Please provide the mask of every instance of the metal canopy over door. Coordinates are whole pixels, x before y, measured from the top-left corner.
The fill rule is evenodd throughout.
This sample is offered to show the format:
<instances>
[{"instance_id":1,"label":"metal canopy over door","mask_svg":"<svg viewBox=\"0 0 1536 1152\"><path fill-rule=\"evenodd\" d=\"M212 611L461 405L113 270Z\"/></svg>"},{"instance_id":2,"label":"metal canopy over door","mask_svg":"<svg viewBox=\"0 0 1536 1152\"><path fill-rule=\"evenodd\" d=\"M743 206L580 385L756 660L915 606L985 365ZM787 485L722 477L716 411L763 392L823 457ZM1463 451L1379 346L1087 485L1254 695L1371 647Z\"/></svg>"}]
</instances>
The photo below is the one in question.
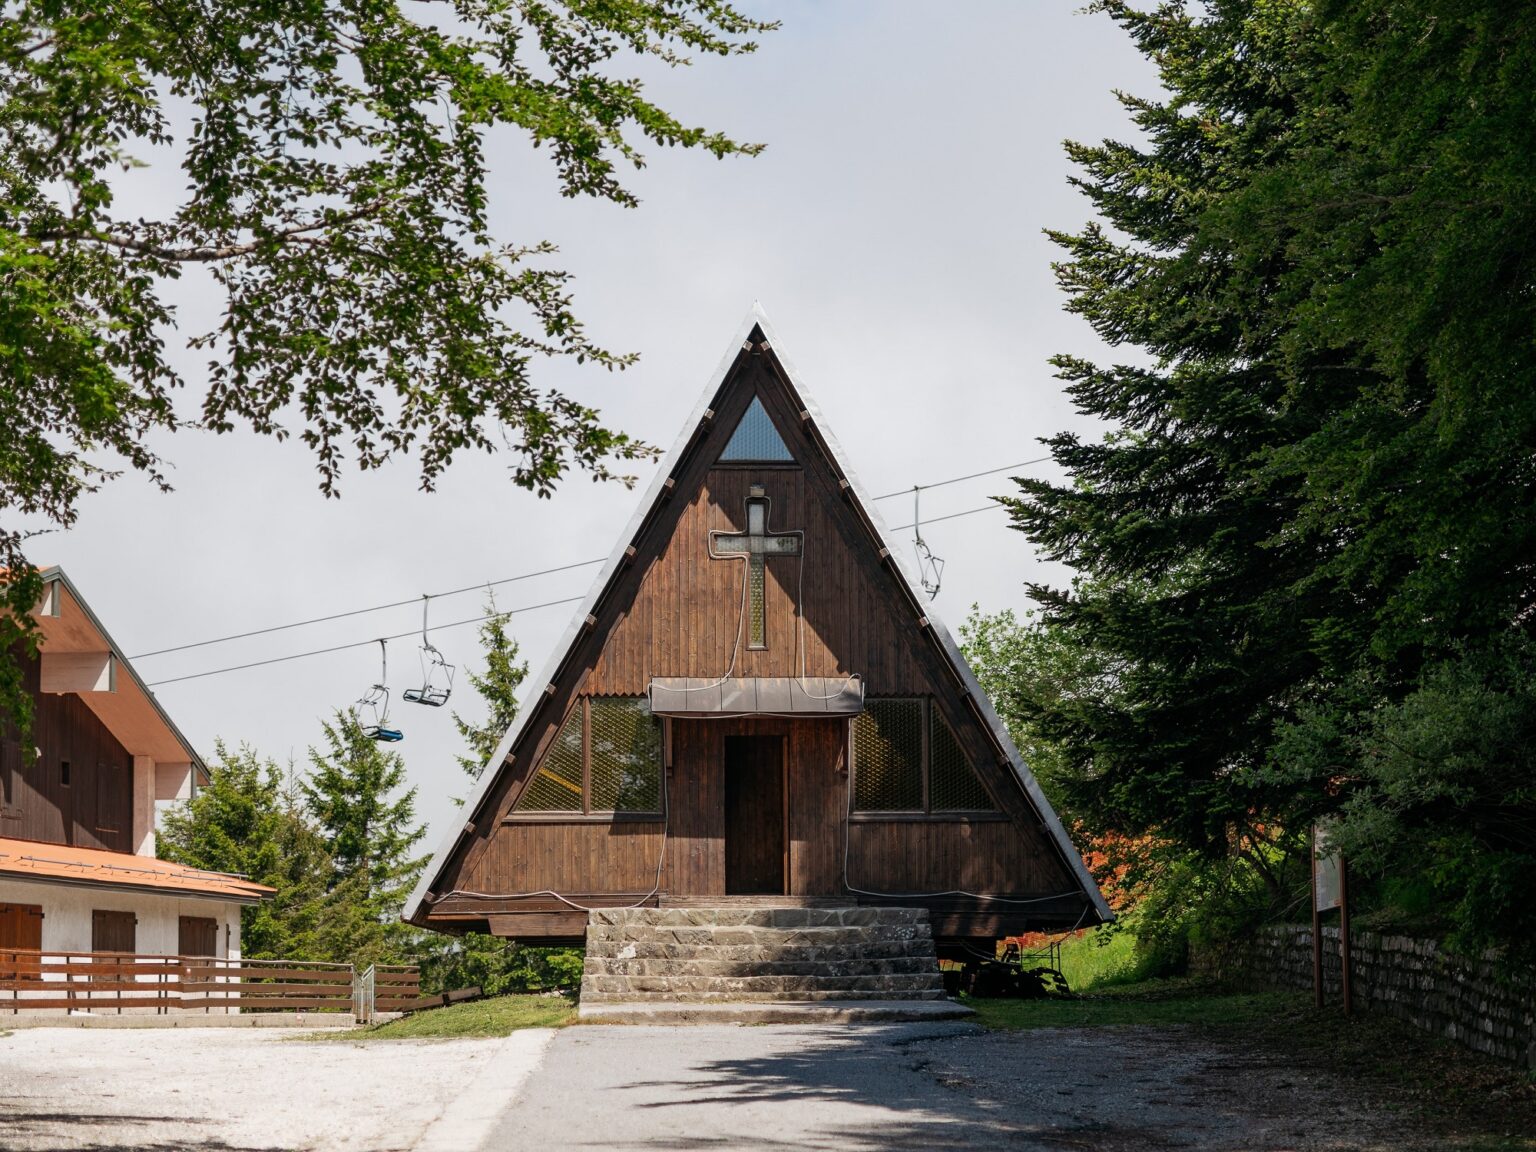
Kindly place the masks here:
<instances>
[{"instance_id":1,"label":"metal canopy over door","mask_svg":"<svg viewBox=\"0 0 1536 1152\"><path fill-rule=\"evenodd\" d=\"M782 736L725 736L724 767L725 839L725 874L727 894L755 894L778 895L785 894L785 742Z\"/></svg>"}]
</instances>

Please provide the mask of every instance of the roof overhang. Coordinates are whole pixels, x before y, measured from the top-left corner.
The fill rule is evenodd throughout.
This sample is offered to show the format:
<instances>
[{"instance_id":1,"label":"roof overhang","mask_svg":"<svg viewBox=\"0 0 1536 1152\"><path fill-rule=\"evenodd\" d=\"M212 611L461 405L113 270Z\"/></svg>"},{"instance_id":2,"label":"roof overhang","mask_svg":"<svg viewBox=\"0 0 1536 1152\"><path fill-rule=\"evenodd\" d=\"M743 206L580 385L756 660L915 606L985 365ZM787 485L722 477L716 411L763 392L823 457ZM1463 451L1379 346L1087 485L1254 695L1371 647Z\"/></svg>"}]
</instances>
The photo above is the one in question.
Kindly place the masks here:
<instances>
[{"instance_id":1,"label":"roof overhang","mask_svg":"<svg viewBox=\"0 0 1536 1152\"><path fill-rule=\"evenodd\" d=\"M272 897L276 890L238 875L200 870L166 860L108 851L21 840L0 838L0 881L8 880L56 884L110 891L130 891L182 898L214 899L241 904L255 904Z\"/></svg>"},{"instance_id":2,"label":"roof overhang","mask_svg":"<svg viewBox=\"0 0 1536 1152\"><path fill-rule=\"evenodd\" d=\"M651 711L656 715L672 717L722 718L758 716L818 717L847 718L864 711L864 685L858 676L841 677L759 678L731 678L723 679L654 677L648 688Z\"/></svg>"},{"instance_id":3,"label":"roof overhang","mask_svg":"<svg viewBox=\"0 0 1536 1152\"><path fill-rule=\"evenodd\" d=\"M43 673L42 691L76 693L131 756L146 756L162 764L190 764L197 773L200 786L208 782L207 767L158 702L62 569L54 566L41 572L46 592L33 617L38 627Z\"/></svg>"}]
</instances>

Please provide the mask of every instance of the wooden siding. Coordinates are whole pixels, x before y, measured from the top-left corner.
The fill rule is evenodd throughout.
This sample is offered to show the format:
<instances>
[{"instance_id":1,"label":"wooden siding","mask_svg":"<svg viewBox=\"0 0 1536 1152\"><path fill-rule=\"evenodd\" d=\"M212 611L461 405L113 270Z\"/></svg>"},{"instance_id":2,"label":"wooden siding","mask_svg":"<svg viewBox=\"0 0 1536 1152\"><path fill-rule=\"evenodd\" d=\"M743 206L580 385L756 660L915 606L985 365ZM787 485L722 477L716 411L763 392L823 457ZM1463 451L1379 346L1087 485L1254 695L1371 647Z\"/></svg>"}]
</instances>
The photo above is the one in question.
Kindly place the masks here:
<instances>
[{"instance_id":1,"label":"wooden siding","mask_svg":"<svg viewBox=\"0 0 1536 1152\"><path fill-rule=\"evenodd\" d=\"M952 891L1032 897L1074 892L1078 887L1057 858L1045 855L1008 821L990 820L968 822L915 820L907 821L854 821L849 828L849 869L851 886L878 894L935 893Z\"/></svg>"},{"instance_id":2,"label":"wooden siding","mask_svg":"<svg viewBox=\"0 0 1536 1152\"><path fill-rule=\"evenodd\" d=\"M473 892L506 893L618 891L644 894L654 886L662 823L650 821L576 819L564 822L536 822L521 818L501 825L473 870L465 874L457 887Z\"/></svg>"},{"instance_id":3,"label":"wooden siding","mask_svg":"<svg viewBox=\"0 0 1536 1152\"><path fill-rule=\"evenodd\" d=\"M132 757L77 695L41 694L39 687L39 663L35 658L25 662L23 682L34 698L34 716L31 742L42 754L27 764L15 728L8 723L0 735L0 836L124 852L132 851ZM69 763L70 784L62 782L62 764Z\"/></svg>"},{"instance_id":4,"label":"wooden siding","mask_svg":"<svg viewBox=\"0 0 1536 1152\"><path fill-rule=\"evenodd\" d=\"M804 470L731 468L709 471L702 487L686 505L665 551L647 565L632 602L609 634L584 689L595 694L640 694L655 676L720 676L785 677L802 674L796 637L796 600L803 602L804 675L830 677L858 673L881 694L923 691L929 681L911 652L923 639L917 622L900 614L890 596L881 594L882 573L845 544L844 502L820 490ZM745 560L712 558L708 551L711 531L742 531L749 487L761 482L770 501L771 531L804 530L803 557L779 556L766 560L764 602L767 649L749 650L744 637L738 645Z\"/></svg>"}]
</instances>

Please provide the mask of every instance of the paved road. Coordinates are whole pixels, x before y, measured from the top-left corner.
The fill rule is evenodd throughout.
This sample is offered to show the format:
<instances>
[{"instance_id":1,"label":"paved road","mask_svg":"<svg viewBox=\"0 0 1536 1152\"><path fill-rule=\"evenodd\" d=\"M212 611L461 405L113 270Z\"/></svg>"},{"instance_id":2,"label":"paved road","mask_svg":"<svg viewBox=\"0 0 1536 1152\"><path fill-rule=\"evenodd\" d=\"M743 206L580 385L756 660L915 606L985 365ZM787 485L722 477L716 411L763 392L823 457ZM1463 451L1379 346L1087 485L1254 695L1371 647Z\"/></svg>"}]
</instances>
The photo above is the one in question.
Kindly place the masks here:
<instances>
[{"instance_id":1,"label":"paved road","mask_svg":"<svg viewBox=\"0 0 1536 1152\"><path fill-rule=\"evenodd\" d=\"M490 1152L552 1152L557 1149L683 1150L894 1149L1094 1149L1103 1152L1144 1152L1148 1149L1339 1150L1403 1149L1422 1146L1392 1118L1373 1114L1321 1079L1253 1055L1215 1048L1181 1032L1124 1029L988 1034L962 1023L847 1027L576 1027L559 1032L483 1147Z\"/></svg>"}]
</instances>

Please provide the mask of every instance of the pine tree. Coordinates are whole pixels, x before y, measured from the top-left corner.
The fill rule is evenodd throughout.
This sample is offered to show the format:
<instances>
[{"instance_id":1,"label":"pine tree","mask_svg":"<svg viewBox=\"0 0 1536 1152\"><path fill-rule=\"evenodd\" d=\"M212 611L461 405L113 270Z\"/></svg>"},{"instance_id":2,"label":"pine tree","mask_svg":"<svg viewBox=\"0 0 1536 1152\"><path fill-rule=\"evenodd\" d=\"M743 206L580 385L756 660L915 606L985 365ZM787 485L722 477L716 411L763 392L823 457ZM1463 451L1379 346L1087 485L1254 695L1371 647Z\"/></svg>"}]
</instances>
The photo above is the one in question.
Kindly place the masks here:
<instances>
[{"instance_id":1,"label":"pine tree","mask_svg":"<svg viewBox=\"0 0 1536 1152\"><path fill-rule=\"evenodd\" d=\"M452 717L459 735L469 751L457 757L459 764L472 780L478 780L499 744L514 722L518 708L517 693L528 672L527 662L519 660L519 645L508 631L512 614L498 612L493 595L488 593L484 607L489 616L478 632L486 664L485 676L470 674L468 681L488 707L490 715L480 724L468 722L455 711Z\"/></svg>"},{"instance_id":2,"label":"pine tree","mask_svg":"<svg viewBox=\"0 0 1536 1152\"><path fill-rule=\"evenodd\" d=\"M252 959L329 959L329 955L317 955L313 935L320 920L332 864L320 836L284 786L284 773L273 760L262 761L254 750L244 745L233 753L219 740L208 784L186 803L169 809L163 816L157 844L161 856L190 866L242 874L276 889L273 899L242 909L242 954Z\"/></svg>"},{"instance_id":3,"label":"pine tree","mask_svg":"<svg viewBox=\"0 0 1536 1152\"><path fill-rule=\"evenodd\" d=\"M407 957L416 930L400 921L404 905L427 859L411 855L426 834L415 818L416 788L404 789L404 759L367 737L354 714L338 710L332 722L322 723L326 749L310 748L311 774L299 785L307 808L316 824L333 864L327 890L331 898L327 920L317 928L327 952L357 963L399 962Z\"/></svg>"},{"instance_id":4,"label":"pine tree","mask_svg":"<svg viewBox=\"0 0 1536 1152\"><path fill-rule=\"evenodd\" d=\"M1033 587L1050 626L1096 656L1106 675L1031 706L1032 730L1058 747L1072 806L1103 831L1152 836L1229 871L1240 860L1279 908L1306 894L1281 867L1319 814L1343 814L1337 837L1384 893L1397 876L1422 886L1454 939L1472 949L1499 942L1536 949L1536 914L1508 878L1536 869L1536 801L1531 790L1500 785L1524 758L1525 719L1494 722L1472 700L1495 695L1504 710L1530 707L1511 668L1531 667L1536 620L1536 472L1529 466L1536 441L1536 273L1524 255L1536 242L1536 168L1528 161L1536 115L1536 10L1484 0L1328 0L1315 4L1223 0L1138 10L1121 0L1098 2L1158 66L1166 98L1122 97L1143 139L1068 146L1099 219L1077 234L1053 234L1067 255L1056 271L1070 304L1109 343L1139 349L1130 364L1055 360L1078 409L1113 428L1099 443L1064 434L1048 441L1070 482L1022 481L1014 521L1052 558L1085 577L1072 591ZM1386 732L1437 753L1417 768L1380 748Z\"/></svg>"}]
</instances>

